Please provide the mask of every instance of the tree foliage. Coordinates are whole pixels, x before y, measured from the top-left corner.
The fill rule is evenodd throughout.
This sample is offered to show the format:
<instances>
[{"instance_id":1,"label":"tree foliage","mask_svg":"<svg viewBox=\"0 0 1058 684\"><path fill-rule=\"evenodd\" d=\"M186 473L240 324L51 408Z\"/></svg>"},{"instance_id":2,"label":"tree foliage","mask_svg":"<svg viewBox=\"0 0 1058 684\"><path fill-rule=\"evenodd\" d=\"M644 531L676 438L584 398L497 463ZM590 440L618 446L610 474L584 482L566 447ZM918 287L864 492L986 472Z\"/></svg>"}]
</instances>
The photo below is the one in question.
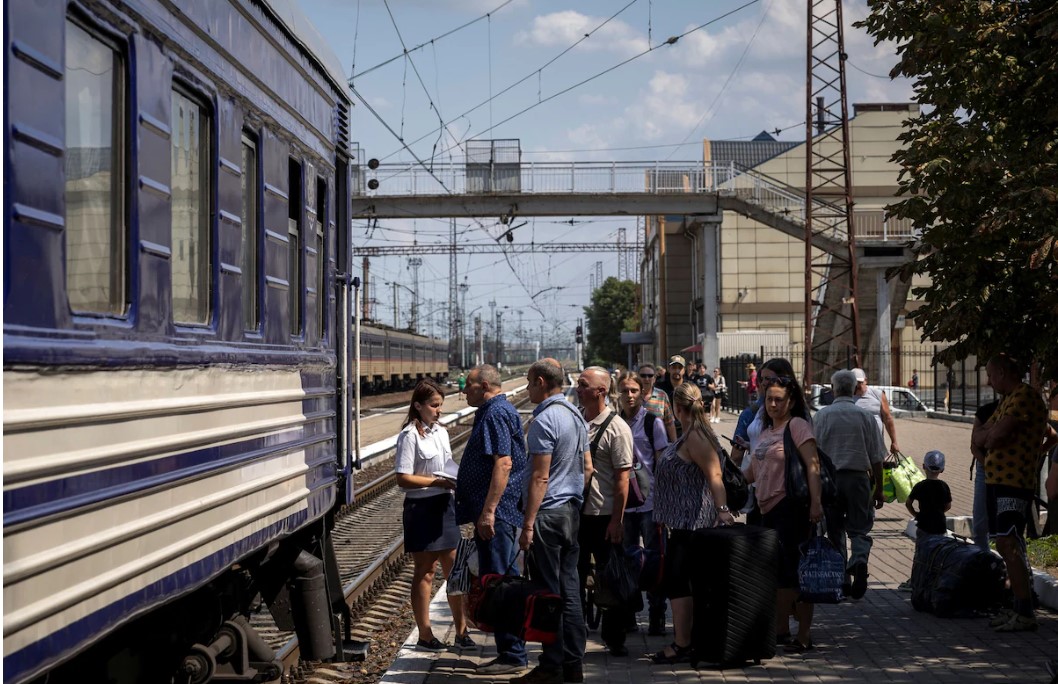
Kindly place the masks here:
<instances>
[{"instance_id":1,"label":"tree foliage","mask_svg":"<svg viewBox=\"0 0 1058 684\"><path fill-rule=\"evenodd\" d=\"M910 219L922 237L916 248L918 259L897 270L904 280L921 273L930 279L931 286L914 290L926 303L912 315L928 339L952 343L940 355L945 363L974 354L983 359L1001 350L1026 361L1036 358L1053 376L1058 370L1058 66L1058 7L1053 0L952 0L945 2L868 0L870 14L861 24L879 41L895 41L900 60L889 75L910 77L922 112L908 121L901 148L892 159L900 165L899 201L888 208L892 216Z\"/></svg>"},{"instance_id":2,"label":"tree foliage","mask_svg":"<svg viewBox=\"0 0 1058 684\"><path fill-rule=\"evenodd\" d=\"M605 365L611 365L622 362L626 355L620 341L620 332L631 329L626 325L635 318L636 286L634 282L611 277L606 279L602 285L592 293L590 306L584 307L585 319L587 325L584 357L594 363Z\"/></svg>"}]
</instances>

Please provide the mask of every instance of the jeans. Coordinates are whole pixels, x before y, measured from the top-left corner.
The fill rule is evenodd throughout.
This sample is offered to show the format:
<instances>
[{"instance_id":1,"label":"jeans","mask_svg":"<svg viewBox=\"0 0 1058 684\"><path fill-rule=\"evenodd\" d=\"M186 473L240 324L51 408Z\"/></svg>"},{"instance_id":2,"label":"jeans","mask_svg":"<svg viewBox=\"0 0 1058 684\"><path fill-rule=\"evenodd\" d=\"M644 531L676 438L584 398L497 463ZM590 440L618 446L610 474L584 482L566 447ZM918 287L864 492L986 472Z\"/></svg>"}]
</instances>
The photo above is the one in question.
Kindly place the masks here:
<instances>
[{"instance_id":1,"label":"jeans","mask_svg":"<svg viewBox=\"0 0 1058 684\"><path fill-rule=\"evenodd\" d=\"M837 499L827 511L827 536L846 560L847 569L861 563L867 565L873 541L869 534L874 524L874 512L872 496L873 489L867 472L849 471L838 471L836 482L838 493ZM846 546L846 536L851 544L851 554Z\"/></svg>"},{"instance_id":2,"label":"jeans","mask_svg":"<svg viewBox=\"0 0 1058 684\"><path fill-rule=\"evenodd\" d=\"M626 511L624 517L624 545L626 550L631 551L640 546L641 541L644 549L659 554L661 553L661 538L659 534L658 527L653 521L652 511L644 512L630 512ZM650 620L664 620L666 612L666 599L663 591L647 592L649 611Z\"/></svg>"},{"instance_id":3,"label":"jeans","mask_svg":"<svg viewBox=\"0 0 1058 684\"><path fill-rule=\"evenodd\" d=\"M614 545L605 539L605 531L611 520L611 515L582 515L579 535L580 547L580 561L579 566L580 586L584 587L591 568L591 557L594 556L596 576L601 575L601 570L608 561ZM610 648L618 648L624 646L626 638L626 627L636 611L629 607L603 609L600 633L603 642Z\"/></svg>"},{"instance_id":4,"label":"jeans","mask_svg":"<svg viewBox=\"0 0 1058 684\"><path fill-rule=\"evenodd\" d=\"M585 650L587 634L580 594L578 567L580 549L578 539L580 524L580 512L575 503L571 501L551 509L540 510L536 517L533 544L527 557L527 565L534 581L562 597L563 607L559 632L560 638L553 643L543 645L539 663L542 669L554 671L563 666L581 665Z\"/></svg>"},{"instance_id":5,"label":"jeans","mask_svg":"<svg viewBox=\"0 0 1058 684\"><path fill-rule=\"evenodd\" d=\"M989 543L987 500L984 464L979 458L975 465L972 517L972 532L973 542L979 547L985 550L990 550Z\"/></svg>"},{"instance_id":6,"label":"jeans","mask_svg":"<svg viewBox=\"0 0 1058 684\"><path fill-rule=\"evenodd\" d=\"M494 525L495 535L489 542L475 535L479 565L479 572L482 576L489 573L507 573L516 576L520 574L516 564L511 567L518 550L515 527L508 523L497 518ZM514 635L498 630L494 633L499 661L512 664L527 665L527 656L524 641Z\"/></svg>"}]
</instances>

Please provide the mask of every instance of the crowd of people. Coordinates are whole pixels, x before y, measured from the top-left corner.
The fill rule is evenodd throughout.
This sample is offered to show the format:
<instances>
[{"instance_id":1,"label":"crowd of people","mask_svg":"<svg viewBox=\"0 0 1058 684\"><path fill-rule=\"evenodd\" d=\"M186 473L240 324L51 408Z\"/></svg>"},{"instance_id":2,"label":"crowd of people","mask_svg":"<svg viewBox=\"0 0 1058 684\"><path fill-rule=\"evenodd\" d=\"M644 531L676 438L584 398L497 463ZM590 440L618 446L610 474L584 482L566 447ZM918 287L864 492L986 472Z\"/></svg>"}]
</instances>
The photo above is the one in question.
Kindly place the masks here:
<instances>
[{"instance_id":1,"label":"crowd of people","mask_svg":"<svg viewBox=\"0 0 1058 684\"><path fill-rule=\"evenodd\" d=\"M452 454L445 431L437 426L444 397L439 387L427 380L416 388L397 450L398 483L406 489L405 542L415 561L412 602L422 650L445 649L430 627L427 603L437 561L447 574L454 563L460 525L472 526L480 573L518 574L520 553L534 581L562 597L560 638L544 646L536 667L512 681L533 683L583 682L582 662L587 636L583 597L587 578L614 554L641 549L665 557L662 581L647 594L648 634L665 635L667 606L672 610L673 642L650 657L656 663L681 662L691 655L694 571L685 560L694 531L733 523L738 519L776 530L780 550L774 639L789 653L811 651L813 605L799 600L798 551L816 530L824 531L845 559L845 593L856 600L867 592L874 511L884 505L882 464L887 454L899 452L896 426L884 393L869 385L863 369L840 370L831 377L834 401L812 415L791 363L778 357L750 369L753 401L737 419L731 457L752 484L753 496L742 511L730 510L722 477L723 449L713 429L728 386L722 374L676 356L663 368L647 363L613 378L608 370L594 366L581 372L574 386L578 407L565 399L563 369L553 358L537 361L527 370L528 397L535 406L527 430L501 389L499 372L488 364L476 367L464 378L467 403L478 410L455 480L442 474ZM984 475L980 511L975 499L975 522L982 527L980 539L994 538L1009 570L1013 605L992 622L1001 632L1035 629L1024 540L1037 455L1058 441L1039 393L1021 381L1020 367L1007 356L996 357L987 366L990 383L1004 399L978 413L971 444ZM940 479L945 455L930 451L923 464L930 476L907 505L925 533L935 533L952 498ZM518 635L496 631L497 658L477 668L483 676L522 673L528 666L526 648ZM626 656L625 635L636 628L635 603L604 610L599 635L611 655ZM809 496L797 499L785 492L788 459L803 463ZM472 645L459 595L450 593L458 646ZM821 473L823 453L833 465L835 496L824 502ZM1058 490L1058 467L1053 467L1047 487ZM1052 418L1058 418L1058 392L1051 392ZM649 483L646 496L639 496L644 473Z\"/></svg>"}]
</instances>

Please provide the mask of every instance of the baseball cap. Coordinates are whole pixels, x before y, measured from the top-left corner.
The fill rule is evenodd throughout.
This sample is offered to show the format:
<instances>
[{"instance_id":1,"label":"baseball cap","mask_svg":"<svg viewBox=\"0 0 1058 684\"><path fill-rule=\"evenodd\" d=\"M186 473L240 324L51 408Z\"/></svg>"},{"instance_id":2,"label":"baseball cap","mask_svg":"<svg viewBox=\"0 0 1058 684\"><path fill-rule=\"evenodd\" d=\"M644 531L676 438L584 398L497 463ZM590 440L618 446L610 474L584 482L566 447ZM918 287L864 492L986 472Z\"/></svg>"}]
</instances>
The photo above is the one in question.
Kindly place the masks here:
<instances>
[{"instance_id":1,"label":"baseball cap","mask_svg":"<svg viewBox=\"0 0 1058 684\"><path fill-rule=\"evenodd\" d=\"M668 365L680 365L686 367L686 362L684 357L680 355L674 355L669 359Z\"/></svg>"},{"instance_id":2,"label":"baseball cap","mask_svg":"<svg viewBox=\"0 0 1058 684\"><path fill-rule=\"evenodd\" d=\"M857 382L866 382L867 378L864 370L860 368L853 368L852 371L854 375Z\"/></svg>"},{"instance_id":3,"label":"baseball cap","mask_svg":"<svg viewBox=\"0 0 1058 684\"><path fill-rule=\"evenodd\" d=\"M945 456L941 451L933 450L925 454L923 462L923 466L927 469L934 472L943 472L945 468Z\"/></svg>"}]
</instances>

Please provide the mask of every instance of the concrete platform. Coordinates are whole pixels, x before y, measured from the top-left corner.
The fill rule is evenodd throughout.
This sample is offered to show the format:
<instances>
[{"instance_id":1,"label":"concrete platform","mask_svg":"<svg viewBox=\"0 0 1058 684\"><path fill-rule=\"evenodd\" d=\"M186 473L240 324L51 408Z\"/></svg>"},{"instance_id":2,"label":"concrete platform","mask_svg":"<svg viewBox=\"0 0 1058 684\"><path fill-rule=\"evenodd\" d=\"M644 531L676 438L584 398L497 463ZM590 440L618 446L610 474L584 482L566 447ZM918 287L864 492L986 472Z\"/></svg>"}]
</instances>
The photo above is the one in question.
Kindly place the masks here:
<instances>
[{"instance_id":1,"label":"concrete platform","mask_svg":"<svg viewBox=\"0 0 1058 684\"><path fill-rule=\"evenodd\" d=\"M1058 613L1039 611L1040 630L1034 633L998 634L988 627L986 619L941 619L912 610L909 594L896 589L910 575L915 543L905 535L909 515L901 504L886 504L876 519L868 592L863 600L832 606L818 606L812 630L817 649L805 655L779 655L757 667L719 671L706 665L695 671L687 665L661 666L651 664L645 656L663 647L672 637L648 637L645 633L645 612L640 614L640 633L628 635L629 657L615 658L608 655L595 632L590 634L584 665L586 683L660 682L682 684L697 682L989 682L1043 683L1049 681L1044 667L1048 658L1058 658ZM945 451L948 467L945 477L953 492L953 515L969 515L972 505L972 484L969 480L969 425L924 419L898 421L898 437L905 452L917 460L930 448ZM439 654L423 654L406 647L382 682L408 684L451 684L469 682L507 681L513 677L476 677L474 667L496 656L490 636L471 630L478 648ZM435 633L450 644L454 636L445 596L440 592L431 607ZM537 661L538 646L530 644L530 666ZM418 636L414 632L408 643L413 645Z\"/></svg>"}]
</instances>

